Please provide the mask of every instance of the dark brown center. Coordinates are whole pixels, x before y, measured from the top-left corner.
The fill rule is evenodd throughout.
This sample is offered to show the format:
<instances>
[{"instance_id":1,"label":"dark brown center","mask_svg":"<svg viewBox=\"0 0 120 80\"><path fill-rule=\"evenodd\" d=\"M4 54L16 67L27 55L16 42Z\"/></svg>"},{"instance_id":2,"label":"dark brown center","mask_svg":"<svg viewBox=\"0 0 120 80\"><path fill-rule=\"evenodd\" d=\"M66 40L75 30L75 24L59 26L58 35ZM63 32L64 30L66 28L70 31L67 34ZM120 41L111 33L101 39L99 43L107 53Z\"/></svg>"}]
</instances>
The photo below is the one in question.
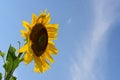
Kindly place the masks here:
<instances>
[{"instance_id":1,"label":"dark brown center","mask_svg":"<svg viewBox=\"0 0 120 80\"><path fill-rule=\"evenodd\" d=\"M32 42L32 43L31 47L36 56L38 57L42 55L46 49L48 42L48 36L46 28L41 24L36 24L33 28L30 35L30 39Z\"/></svg>"}]
</instances>

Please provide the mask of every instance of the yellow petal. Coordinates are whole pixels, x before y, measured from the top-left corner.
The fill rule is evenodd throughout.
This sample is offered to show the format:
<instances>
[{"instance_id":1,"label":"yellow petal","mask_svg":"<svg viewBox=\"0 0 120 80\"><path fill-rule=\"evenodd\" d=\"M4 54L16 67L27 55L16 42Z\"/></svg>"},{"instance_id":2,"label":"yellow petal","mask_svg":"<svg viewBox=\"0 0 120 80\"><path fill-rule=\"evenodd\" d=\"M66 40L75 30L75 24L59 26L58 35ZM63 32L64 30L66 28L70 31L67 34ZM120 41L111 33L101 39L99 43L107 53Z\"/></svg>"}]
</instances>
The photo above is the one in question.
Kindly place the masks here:
<instances>
[{"instance_id":1,"label":"yellow petal","mask_svg":"<svg viewBox=\"0 0 120 80\"><path fill-rule=\"evenodd\" d=\"M27 30L31 30L31 25L27 22L23 20L22 23L23 21L23 25Z\"/></svg>"},{"instance_id":2,"label":"yellow petal","mask_svg":"<svg viewBox=\"0 0 120 80\"><path fill-rule=\"evenodd\" d=\"M37 20L36 14L32 14L32 25L33 27L35 23L36 25L36 18Z\"/></svg>"},{"instance_id":3,"label":"yellow petal","mask_svg":"<svg viewBox=\"0 0 120 80\"><path fill-rule=\"evenodd\" d=\"M33 53L27 52L26 52L24 56L24 61L27 65L28 64L33 60Z\"/></svg>"},{"instance_id":4,"label":"yellow petal","mask_svg":"<svg viewBox=\"0 0 120 80\"><path fill-rule=\"evenodd\" d=\"M50 14L49 12L46 16L46 18L44 20L43 24L48 24L50 22L51 18L50 19Z\"/></svg>"},{"instance_id":5,"label":"yellow petal","mask_svg":"<svg viewBox=\"0 0 120 80\"><path fill-rule=\"evenodd\" d=\"M56 38L58 33L56 32L48 32L48 37L52 38Z\"/></svg>"},{"instance_id":6,"label":"yellow petal","mask_svg":"<svg viewBox=\"0 0 120 80\"><path fill-rule=\"evenodd\" d=\"M23 30L20 30L21 34L22 32L21 36L23 36L25 38L29 37L28 36L28 32Z\"/></svg>"},{"instance_id":7,"label":"yellow petal","mask_svg":"<svg viewBox=\"0 0 120 80\"><path fill-rule=\"evenodd\" d=\"M57 40L57 37L53 37L55 38L52 37L47 39L50 40Z\"/></svg>"},{"instance_id":8,"label":"yellow petal","mask_svg":"<svg viewBox=\"0 0 120 80\"><path fill-rule=\"evenodd\" d=\"M20 30L21 33L26 33L28 32L24 30Z\"/></svg>"},{"instance_id":9,"label":"yellow petal","mask_svg":"<svg viewBox=\"0 0 120 80\"><path fill-rule=\"evenodd\" d=\"M38 67L38 66L35 62L34 64L34 71L39 73L42 72L42 67Z\"/></svg>"},{"instance_id":10,"label":"yellow petal","mask_svg":"<svg viewBox=\"0 0 120 80\"><path fill-rule=\"evenodd\" d=\"M49 34L52 35L57 35L59 33L57 32L48 32L48 36Z\"/></svg>"},{"instance_id":11,"label":"yellow petal","mask_svg":"<svg viewBox=\"0 0 120 80\"><path fill-rule=\"evenodd\" d=\"M41 56L43 57L40 57L40 58L43 63L46 70L50 68L50 66L48 62L47 62L45 57Z\"/></svg>"},{"instance_id":12,"label":"yellow petal","mask_svg":"<svg viewBox=\"0 0 120 80\"><path fill-rule=\"evenodd\" d=\"M35 65L34 70L36 72L43 72L43 69L41 65L42 65L41 60L40 62L37 58L33 59L35 60L34 65Z\"/></svg>"},{"instance_id":13,"label":"yellow petal","mask_svg":"<svg viewBox=\"0 0 120 80\"><path fill-rule=\"evenodd\" d=\"M26 44L18 50L19 53L26 52L28 48L28 45Z\"/></svg>"},{"instance_id":14,"label":"yellow petal","mask_svg":"<svg viewBox=\"0 0 120 80\"><path fill-rule=\"evenodd\" d=\"M57 32L59 30L53 27L48 27L46 28L48 32Z\"/></svg>"},{"instance_id":15,"label":"yellow petal","mask_svg":"<svg viewBox=\"0 0 120 80\"><path fill-rule=\"evenodd\" d=\"M56 55L58 52L57 48L55 48L54 44L51 42L49 42L48 45L48 47L47 47L50 52L51 50L51 53Z\"/></svg>"},{"instance_id":16,"label":"yellow petal","mask_svg":"<svg viewBox=\"0 0 120 80\"><path fill-rule=\"evenodd\" d=\"M45 24L46 28L53 28L58 29L58 26L60 25L56 24L46 24L46 26Z\"/></svg>"},{"instance_id":17,"label":"yellow petal","mask_svg":"<svg viewBox=\"0 0 120 80\"><path fill-rule=\"evenodd\" d=\"M52 41L48 41L49 44L55 45L56 44Z\"/></svg>"},{"instance_id":18,"label":"yellow petal","mask_svg":"<svg viewBox=\"0 0 120 80\"><path fill-rule=\"evenodd\" d=\"M39 23L43 24L44 20L46 16L46 14L40 14L37 19L37 23Z\"/></svg>"},{"instance_id":19,"label":"yellow petal","mask_svg":"<svg viewBox=\"0 0 120 80\"><path fill-rule=\"evenodd\" d=\"M54 62L54 60L51 56L49 52L46 52L45 55L48 60L52 63Z\"/></svg>"},{"instance_id":20,"label":"yellow petal","mask_svg":"<svg viewBox=\"0 0 120 80\"><path fill-rule=\"evenodd\" d=\"M42 64L43 68L44 72L45 71L50 68L50 66L48 62L46 61L45 57L41 56L43 57L40 57L40 60Z\"/></svg>"}]
</instances>

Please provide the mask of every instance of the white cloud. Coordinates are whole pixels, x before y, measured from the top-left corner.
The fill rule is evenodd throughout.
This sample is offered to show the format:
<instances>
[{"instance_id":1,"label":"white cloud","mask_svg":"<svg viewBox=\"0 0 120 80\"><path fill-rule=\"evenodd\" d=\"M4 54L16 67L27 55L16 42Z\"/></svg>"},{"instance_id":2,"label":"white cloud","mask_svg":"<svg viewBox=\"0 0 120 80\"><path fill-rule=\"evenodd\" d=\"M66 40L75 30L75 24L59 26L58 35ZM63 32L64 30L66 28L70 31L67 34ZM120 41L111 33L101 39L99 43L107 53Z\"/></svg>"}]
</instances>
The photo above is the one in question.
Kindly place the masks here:
<instances>
[{"instance_id":1,"label":"white cloud","mask_svg":"<svg viewBox=\"0 0 120 80\"><path fill-rule=\"evenodd\" d=\"M67 24L70 24L72 20L72 18L70 18L67 20Z\"/></svg>"},{"instance_id":2,"label":"white cloud","mask_svg":"<svg viewBox=\"0 0 120 80\"><path fill-rule=\"evenodd\" d=\"M110 27L111 23L113 22L114 18L108 18L108 16L110 17L108 6L111 4L108 4L106 0L93 0L95 6L94 7L95 15L94 24L90 26L93 26L93 28L90 34L91 34L88 39L83 41L86 41L84 42L82 47L83 47L82 51L81 48L77 50L77 56L79 56L76 60L72 60L72 64L73 63L71 68L72 80L105 80L105 77L101 74L104 74L100 72L96 72L100 70L96 70L102 68L102 63L103 62L105 61L101 59L102 54L98 51L100 51L100 47L101 45L102 47L101 42L105 42L103 40L104 37L105 39L105 35ZM96 66L96 60L99 59L100 59L102 62L99 63L100 64ZM81 57L81 51L83 55ZM85 42L87 41L89 41L89 42ZM108 14L107 16L105 15ZM81 46L77 46L80 47L81 47Z\"/></svg>"}]
</instances>

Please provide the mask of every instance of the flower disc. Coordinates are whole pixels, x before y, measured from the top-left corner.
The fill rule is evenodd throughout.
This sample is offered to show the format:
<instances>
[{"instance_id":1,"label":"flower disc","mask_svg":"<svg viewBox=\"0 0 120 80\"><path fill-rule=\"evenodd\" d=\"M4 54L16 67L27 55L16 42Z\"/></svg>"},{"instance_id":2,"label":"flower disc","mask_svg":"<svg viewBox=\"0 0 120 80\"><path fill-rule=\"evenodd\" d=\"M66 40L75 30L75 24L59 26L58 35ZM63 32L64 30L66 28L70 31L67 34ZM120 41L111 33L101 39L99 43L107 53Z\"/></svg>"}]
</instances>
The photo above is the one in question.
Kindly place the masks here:
<instances>
[{"instance_id":1,"label":"flower disc","mask_svg":"<svg viewBox=\"0 0 120 80\"><path fill-rule=\"evenodd\" d=\"M46 28L41 24L36 24L33 28L30 35L30 39L32 42L31 48L32 48L36 56L38 57L42 55L46 49L48 42L48 36Z\"/></svg>"}]
</instances>

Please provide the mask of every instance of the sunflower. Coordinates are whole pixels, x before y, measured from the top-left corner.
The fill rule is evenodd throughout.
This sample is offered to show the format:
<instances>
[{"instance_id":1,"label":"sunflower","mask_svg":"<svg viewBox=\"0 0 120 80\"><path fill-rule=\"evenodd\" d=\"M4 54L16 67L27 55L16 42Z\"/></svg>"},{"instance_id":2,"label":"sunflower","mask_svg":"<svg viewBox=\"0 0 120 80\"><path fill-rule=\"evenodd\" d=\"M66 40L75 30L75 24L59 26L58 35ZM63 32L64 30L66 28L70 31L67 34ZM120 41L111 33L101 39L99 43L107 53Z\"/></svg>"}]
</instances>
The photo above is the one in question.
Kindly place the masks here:
<instances>
[{"instance_id":1,"label":"sunflower","mask_svg":"<svg viewBox=\"0 0 120 80\"><path fill-rule=\"evenodd\" d=\"M25 21L23 21L23 26L27 29L25 30L21 30L22 35L26 41L26 43L19 49L19 53L25 53L24 56L24 61L27 65L28 64L32 61L34 61L34 71L40 73L40 72L44 72L50 68L50 63L53 63L54 61L53 57L52 59L52 54L56 55L58 51L55 47L55 43L52 41L58 39L56 38L58 31L58 24L51 24L49 23L51 19L50 14L49 12L43 11L38 17L34 14L32 14L32 19L31 23L29 23Z\"/></svg>"}]
</instances>

